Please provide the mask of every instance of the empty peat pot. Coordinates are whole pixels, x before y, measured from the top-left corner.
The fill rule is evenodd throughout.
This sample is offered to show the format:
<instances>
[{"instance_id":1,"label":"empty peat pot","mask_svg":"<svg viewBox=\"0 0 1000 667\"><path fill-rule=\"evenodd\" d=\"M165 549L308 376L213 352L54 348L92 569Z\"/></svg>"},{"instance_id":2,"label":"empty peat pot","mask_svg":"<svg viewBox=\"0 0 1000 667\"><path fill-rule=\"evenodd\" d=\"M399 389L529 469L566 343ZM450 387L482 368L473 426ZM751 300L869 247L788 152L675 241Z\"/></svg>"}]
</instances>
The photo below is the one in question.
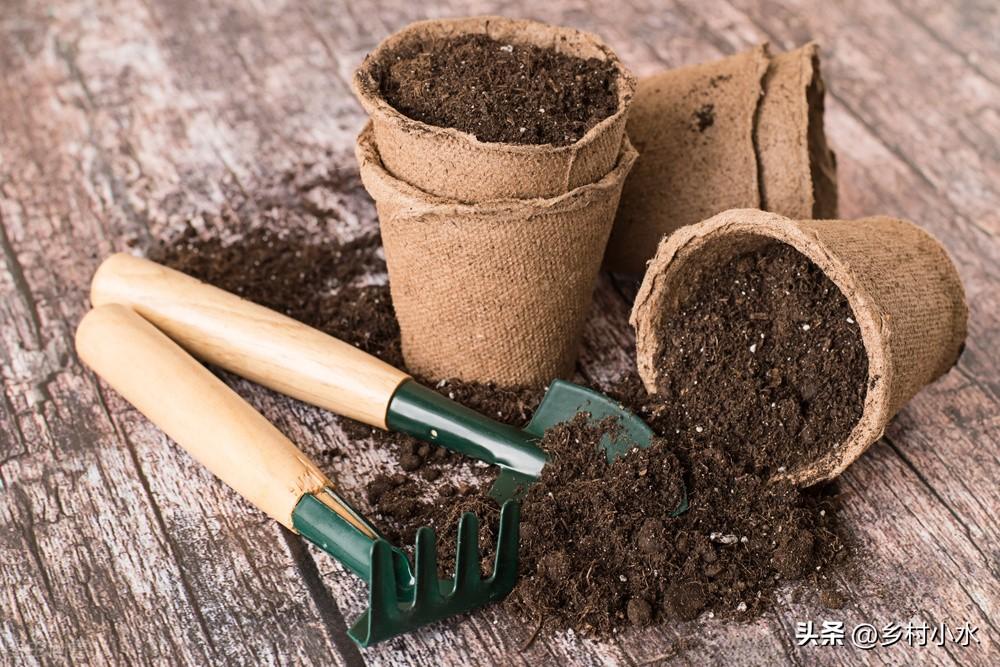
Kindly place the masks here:
<instances>
[{"instance_id":1,"label":"empty peat pot","mask_svg":"<svg viewBox=\"0 0 1000 667\"><path fill-rule=\"evenodd\" d=\"M648 391L655 394L661 385L657 363L673 336L663 323L682 306L698 285L739 255L745 255L777 241L789 245L810 260L843 294L859 327L868 362L867 388L861 415L845 439L825 448L813 458L780 473L801 486L835 478L881 436L888 422L914 394L955 365L966 337L968 309L959 275L943 247L932 236L911 223L883 216L852 220L795 221L776 214L750 209L734 209L681 229L664 239L647 271L630 318L636 332L638 371Z\"/></svg>"},{"instance_id":2,"label":"empty peat pot","mask_svg":"<svg viewBox=\"0 0 1000 667\"><path fill-rule=\"evenodd\" d=\"M371 118L374 136L385 172L432 195L467 202L502 199L551 198L600 180L617 165L628 111L636 81L610 48L593 34L531 21L488 16L415 22L386 38L368 55L353 76L352 88ZM478 33L504 43L533 45L583 59L594 58L613 63L617 74L615 84L618 102L616 111L593 126L579 140L567 145L483 142L471 133L452 128L436 126L408 117L393 107L383 96L381 85L390 52L410 44L433 45L433 41Z\"/></svg>"},{"instance_id":3,"label":"empty peat pot","mask_svg":"<svg viewBox=\"0 0 1000 667\"><path fill-rule=\"evenodd\" d=\"M641 155L626 183L604 264L612 271L641 275L663 236L731 208L758 208L796 219L837 218L836 164L825 138L823 122L825 88L820 72L818 47L811 43L790 52L772 55L766 44L720 60L667 70L641 79L627 120L627 134Z\"/></svg>"},{"instance_id":4,"label":"empty peat pot","mask_svg":"<svg viewBox=\"0 0 1000 667\"><path fill-rule=\"evenodd\" d=\"M359 137L356 150L362 181L376 203L388 270L392 301L401 330L402 348L408 370L424 377L496 382L507 385L543 385L558 377L568 377L573 370L585 320L623 182L637 155L625 138L615 167L601 179L554 198L488 201L471 205L430 195L391 175L382 165L370 123Z\"/></svg>"}]
</instances>

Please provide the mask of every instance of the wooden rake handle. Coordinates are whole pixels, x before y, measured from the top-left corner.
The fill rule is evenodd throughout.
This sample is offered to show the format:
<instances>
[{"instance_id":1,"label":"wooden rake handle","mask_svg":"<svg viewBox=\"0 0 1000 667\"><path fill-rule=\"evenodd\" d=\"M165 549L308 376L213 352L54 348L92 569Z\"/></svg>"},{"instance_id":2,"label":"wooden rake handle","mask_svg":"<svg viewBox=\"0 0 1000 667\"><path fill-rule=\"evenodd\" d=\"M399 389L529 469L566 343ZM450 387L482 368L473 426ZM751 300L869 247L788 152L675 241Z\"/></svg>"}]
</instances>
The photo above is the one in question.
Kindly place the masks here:
<instances>
[{"instance_id":1,"label":"wooden rake handle","mask_svg":"<svg viewBox=\"0 0 1000 667\"><path fill-rule=\"evenodd\" d=\"M110 303L126 304L197 357L285 394L385 430L388 405L396 390L410 376L349 344L322 333L292 319L156 263L124 254L116 254L105 260L94 275L91 288L91 300L94 306Z\"/></svg>"},{"instance_id":2,"label":"wooden rake handle","mask_svg":"<svg viewBox=\"0 0 1000 667\"><path fill-rule=\"evenodd\" d=\"M332 485L326 476L289 440L231 389L157 329L126 306L111 304L95 308L83 318L76 332L76 347L80 358L118 392L205 467L269 516L293 530L292 513L304 493L318 494L326 505L367 534L372 533L350 509L339 505L322 490Z\"/></svg>"}]
</instances>

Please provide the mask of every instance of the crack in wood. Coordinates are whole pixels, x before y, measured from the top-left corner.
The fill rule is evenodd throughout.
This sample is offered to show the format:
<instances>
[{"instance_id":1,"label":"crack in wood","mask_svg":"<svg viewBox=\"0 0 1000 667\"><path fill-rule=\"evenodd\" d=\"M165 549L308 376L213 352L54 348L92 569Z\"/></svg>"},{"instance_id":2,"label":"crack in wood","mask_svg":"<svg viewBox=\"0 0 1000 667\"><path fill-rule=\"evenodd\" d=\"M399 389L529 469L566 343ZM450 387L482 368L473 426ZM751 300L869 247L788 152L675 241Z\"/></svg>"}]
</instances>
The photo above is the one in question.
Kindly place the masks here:
<instances>
[{"instance_id":1,"label":"crack in wood","mask_svg":"<svg viewBox=\"0 0 1000 667\"><path fill-rule=\"evenodd\" d=\"M3 213L0 208L0 248L16 291L20 298L27 314L34 339L40 350L44 345L44 339L42 331L42 326L37 304L26 276L23 267L18 259L17 254L9 238Z\"/></svg>"}]
</instances>

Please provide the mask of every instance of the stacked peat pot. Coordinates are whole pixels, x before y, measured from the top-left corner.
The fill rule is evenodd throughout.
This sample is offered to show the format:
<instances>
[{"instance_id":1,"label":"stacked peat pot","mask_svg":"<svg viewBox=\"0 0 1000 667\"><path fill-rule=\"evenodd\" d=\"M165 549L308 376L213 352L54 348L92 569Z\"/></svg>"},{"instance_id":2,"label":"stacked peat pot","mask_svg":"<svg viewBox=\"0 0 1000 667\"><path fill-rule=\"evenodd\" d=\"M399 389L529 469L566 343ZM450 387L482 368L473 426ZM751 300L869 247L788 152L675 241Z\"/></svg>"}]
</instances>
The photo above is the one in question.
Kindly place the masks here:
<instances>
[{"instance_id":1,"label":"stacked peat pot","mask_svg":"<svg viewBox=\"0 0 1000 667\"><path fill-rule=\"evenodd\" d=\"M496 16L418 22L385 39L365 60L353 78L353 89L371 118L356 144L363 183L377 204L394 306L401 329L403 354L410 371L426 377L499 382L508 385L541 385L572 373L584 323L625 178L637 156L625 135L626 117L636 83L612 51L596 37L574 30ZM473 133L416 120L388 102L385 89L400 53L407 53L409 61L434 67L435 48L450 39L485 35L498 58L532 46L586 61L594 59L613 68L614 109L577 138L565 143L514 143L481 140Z\"/></svg>"}]
</instances>

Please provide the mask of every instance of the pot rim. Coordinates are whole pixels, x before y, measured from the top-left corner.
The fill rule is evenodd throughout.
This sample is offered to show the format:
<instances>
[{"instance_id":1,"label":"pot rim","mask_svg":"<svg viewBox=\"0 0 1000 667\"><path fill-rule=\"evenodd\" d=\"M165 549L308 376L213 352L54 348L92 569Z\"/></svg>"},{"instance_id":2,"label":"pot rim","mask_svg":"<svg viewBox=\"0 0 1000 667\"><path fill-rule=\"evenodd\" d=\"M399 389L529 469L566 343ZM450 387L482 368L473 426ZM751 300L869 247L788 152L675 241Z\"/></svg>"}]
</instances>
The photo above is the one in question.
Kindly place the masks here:
<instances>
[{"instance_id":1,"label":"pot rim","mask_svg":"<svg viewBox=\"0 0 1000 667\"><path fill-rule=\"evenodd\" d=\"M385 38L365 58L352 77L351 86L365 110L377 122L400 126L405 132L435 135L456 139L476 150L524 155L574 153L593 142L626 114L637 85L637 79L624 65L612 49L593 33L525 19L511 19L499 16L487 15L473 17L425 20L412 23ZM372 69L386 51L413 38L414 34L429 27L448 28L451 34L490 34L490 25L496 25L525 34L528 28L542 30L553 37L551 44L528 41L523 42L556 49L560 40L583 44L593 49L593 55L613 63L618 73L616 80L618 106L615 112L592 127L578 140L568 145L540 144L522 144L480 141L474 134L453 128L441 127L410 118L396 109L382 96Z\"/></svg>"}]
</instances>

